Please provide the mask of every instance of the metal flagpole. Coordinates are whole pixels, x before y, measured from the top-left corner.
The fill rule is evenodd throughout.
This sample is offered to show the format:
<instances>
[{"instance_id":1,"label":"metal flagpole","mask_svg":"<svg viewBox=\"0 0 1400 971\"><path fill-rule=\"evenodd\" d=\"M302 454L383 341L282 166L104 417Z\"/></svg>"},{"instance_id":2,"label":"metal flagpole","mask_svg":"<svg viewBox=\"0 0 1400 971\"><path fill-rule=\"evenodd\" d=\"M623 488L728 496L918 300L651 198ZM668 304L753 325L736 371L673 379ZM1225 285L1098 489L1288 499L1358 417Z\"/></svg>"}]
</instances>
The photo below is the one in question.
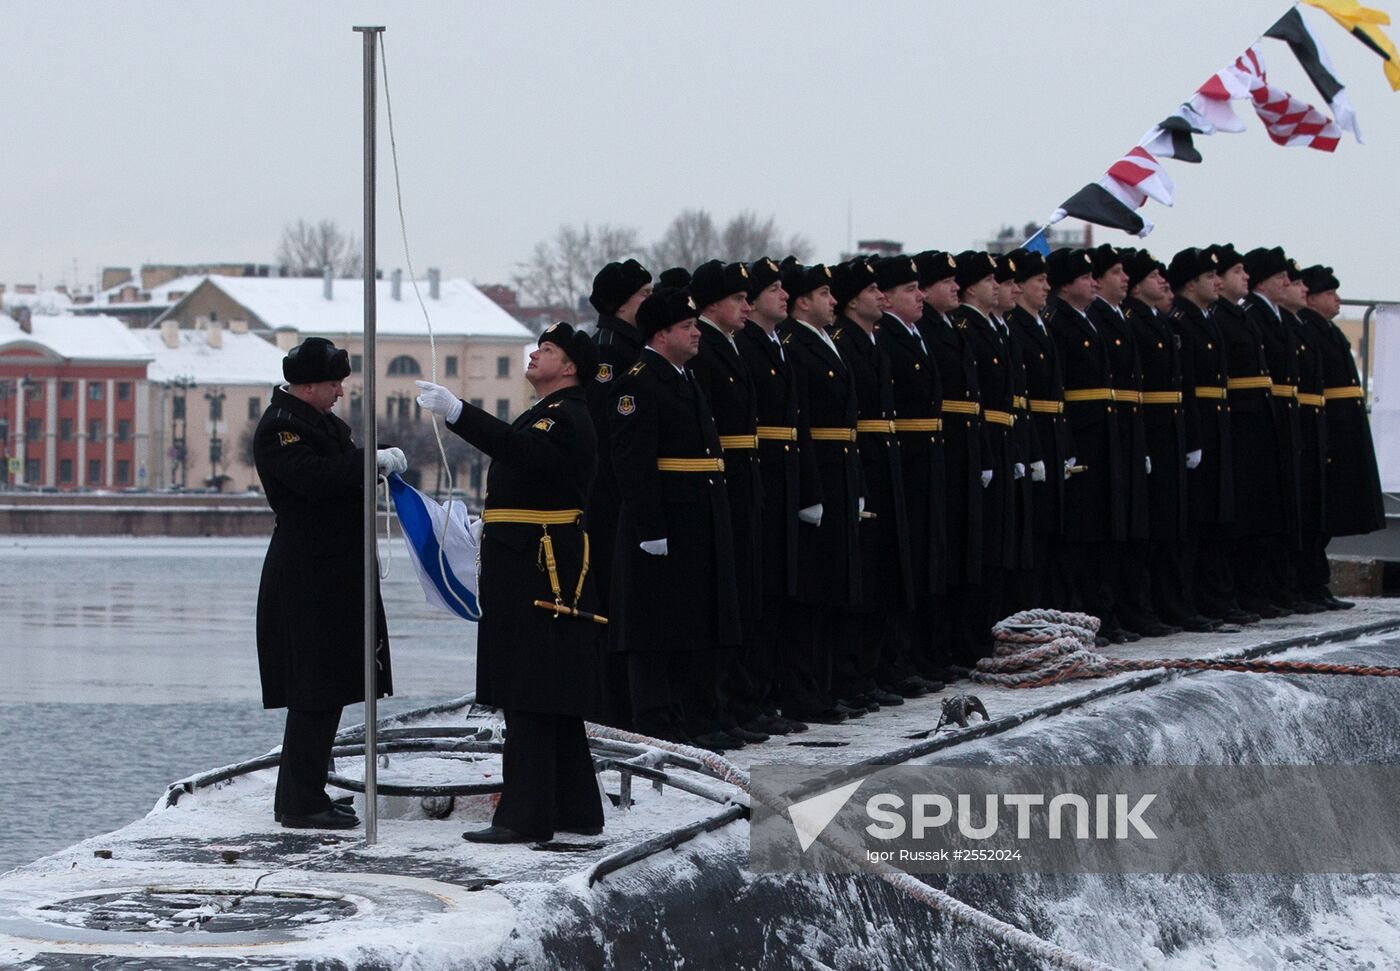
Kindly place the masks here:
<instances>
[{"instance_id":1,"label":"metal flagpole","mask_svg":"<svg viewBox=\"0 0 1400 971\"><path fill-rule=\"evenodd\" d=\"M364 235L363 244L364 288L361 415L363 424L364 465L363 474L364 509L363 526L364 677L365 691L364 731L365 840L369 846L377 842L377 589L378 571L376 550L377 534L377 497L375 363L376 292L375 192L376 46L384 26L358 26L353 29L363 35Z\"/></svg>"}]
</instances>

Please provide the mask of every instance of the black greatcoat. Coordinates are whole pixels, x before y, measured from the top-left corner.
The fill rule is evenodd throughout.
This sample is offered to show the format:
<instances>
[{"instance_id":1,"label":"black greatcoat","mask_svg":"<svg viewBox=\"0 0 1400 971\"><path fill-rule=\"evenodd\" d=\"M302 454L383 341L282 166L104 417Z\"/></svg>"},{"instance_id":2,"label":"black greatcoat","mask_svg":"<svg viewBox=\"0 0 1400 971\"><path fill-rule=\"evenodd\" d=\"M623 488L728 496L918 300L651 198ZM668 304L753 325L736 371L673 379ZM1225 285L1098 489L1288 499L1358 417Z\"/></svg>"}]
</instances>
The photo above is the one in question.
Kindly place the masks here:
<instances>
[{"instance_id":1,"label":"black greatcoat","mask_svg":"<svg viewBox=\"0 0 1400 971\"><path fill-rule=\"evenodd\" d=\"M259 664L264 707L325 712L364 700L363 513L363 450L353 445L349 426L337 416L323 413L278 387L254 432L255 465L276 521L261 575L256 621ZM392 695L392 680L386 620L376 586L378 696Z\"/></svg>"},{"instance_id":2,"label":"black greatcoat","mask_svg":"<svg viewBox=\"0 0 1400 971\"><path fill-rule=\"evenodd\" d=\"M1337 326L1306 307L1298 316L1314 333L1313 342L1321 355L1326 404L1326 531L1329 536L1360 535L1385 528L1384 507L1378 470L1366 406L1350 342Z\"/></svg>"},{"instance_id":3,"label":"black greatcoat","mask_svg":"<svg viewBox=\"0 0 1400 971\"><path fill-rule=\"evenodd\" d=\"M983 493L980 476L988 446L986 432L979 414L948 410L950 403L962 403L980 410L981 398L976 360L960 330L941 314L926 304L918 328L938 373L941 386L944 454L944 500L946 583L949 587L980 583L983 558Z\"/></svg>"},{"instance_id":4,"label":"black greatcoat","mask_svg":"<svg viewBox=\"0 0 1400 971\"><path fill-rule=\"evenodd\" d=\"M1075 456L1068 424L1063 411L1063 380L1054 341L1039 319L1018 305L1009 311L1006 320L1017 337L1026 378L1026 393L1030 401L1030 412L1038 458L1046 464L1046 481L1032 483L1034 532L1057 535L1062 531L1065 482L1063 471L1065 462Z\"/></svg>"},{"instance_id":5,"label":"black greatcoat","mask_svg":"<svg viewBox=\"0 0 1400 971\"><path fill-rule=\"evenodd\" d=\"M1295 330L1256 293L1251 293L1244 301L1245 314L1256 323L1263 338L1264 351L1273 384L1279 390L1292 389L1292 393L1274 394L1271 398L1275 430L1278 443L1278 470L1283 518L1283 537L1289 549L1298 549L1301 543L1299 480L1299 418L1296 391L1299 381L1298 336Z\"/></svg>"},{"instance_id":6,"label":"black greatcoat","mask_svg":"<svg viewBox=\"0 0 1400 971\"><path fill-rule=\"evenodd\" d=\"M799 409L805 415L808 429L850 429L852 438L847 440L813 438L811 444L823 509L820 525L799 524L799 566L798 599L804 603L840 609L858 606L862 600L858 531L858 503L863 494L862 467L854 435L859 410L854 378L846 362L828 346L810 326L790 318L782 325L784 349L796 375Z\"/></svg>"},{"instance_id":7,"label":"black greatcoat","mask_svg":"<svg viewBox=\"0 0 1400 971\"><path fill-rule=\"evenodd\" d=\"M880 346L855 322L843 316L837 318L832 338L854 377L858 406L857 442L864 479L865 506L858 533L861 561L862 607L890 611L907 611L913 605L906 505L899 443L889 427L895 415L893 381L888 357Z\"/></svg>"},{"instance_id":8,"label":"black greatcoat","mask_svg":"<svg viewBox=\"0 0 1400 971\"><path fill-rule=\"evenodd\" d=\"M721 441L725 463L725 479L732 525L736 583L741 617L746 623L761 616L762 584L761 506L762 490L755 439L757 430L756 395L750 375L735 346L717 327L702 320L700 350L688 366L706 397Z\"/></svg>"},{"instance_id":9,"label":"black greatcoat","mask_svg":"<svg viewBox=\"0 0 1400 971\"><path fill-rule=\"evenodd\" d=\"M1155 540L1175 540L1184 535L1187 527L1186 444L1183 405L1178 401L1167 400L1182 392L1181 356L1177 337L1166 320L1144 302L1130 297L1123 304L1124 316L1135 342L1141 367L1143 400L1141 410L1148 454L1152 463L1152 474L1147 477L1150 537Z\"/></svg>"},{"instance_id":10,"label":"black greatcoat","mask_svg":"<svg viewBox=\"0 0 1400 971\"><path fill-rule=\"evenodd\" d=\"M613 613L609 626L611 650L634 652L677 652L741 646L742 640L734 567L731 520L724 478L721 472L660 471L657 463L660 458L721 459L722 450L708 404L687 369L685 376L659 354L648 349L622 379L614 407L612 438L614 471L623 500L615 552ZM640 549L641 541L667 539L668 555L658 557Z\"/></svg>"},{"instance_id":11,"label":"black greatcoat","mask_svg":"<svg viewBox=\"0 0 1400 971\"><path fill-rule=\"evenodd\" d=\"M1120 541L1126 538L1126 511L1118 420L1111 399L1070 400L1076 391L1097 391L1114 387L1114 379L1103 337L1085 316L1058 296L1052 296L1042 314L1059 353L1066 393L1066 417L1074 439L1075 457L1085 470L1066 483L1063 536L1069 541L1091 543Z\"/></svg>"},{"instance_id":12,"label":"black greatcoat","mask_svg":"<svg viewBox=\"0 0 1400 971\"><path fill-rule=\"evenodd\" d=\"M1212 319L1218 322L1228 355L1230 387L1228 399L1231 431L1235 509L1233 535L1239 538L1249 538L1281 535L1284 531L1284 503L1278 435L1275 427L1271 392L1267 386L1261 388L1245 387L1237 382L1271 381L1263 337L1254 315L1247 315L1241 307L1223 298L1216 302Z\"/></svg>"},{"instance_id":13,"label":"black greatcoat","mask_svg":"<svg viewBox=\"0 0 1400 971\"><path fill-rule=\"evenodd\" d=\"M945 462L942 432L913 428L909 424L941 419L942 387L937 366L932 361L922 336L888 313L881 320L877 330L877 341L889 360L893 382L894 406L910 541L911 573L915 597L944 593L946 580L945 521Z\"/></svg>"},{"instance_id":14,"label":"black greatcoat","mask_svg":"<svg viewBox=\"0 0 1400 971\"><path fill-rule=\"evenodd\" d=\"M1125 491L1127 539L1146 539L1148 535L1148 475L1146 469L1147 443L1141 405L1136 399L1142 388L1142 368L1137 346L1130 327L1119 311L1102 298L1096 297L1086 310L1086 314L1105 338L1104 345L1114 379L1113 387L1119 398L1114 407L1117 415Z\"/></svg>"},{"instance_id":15,"label":"black greatcoat","mask_svg":"<svg viewBox=\"0 0 1400 971\"><path fill-rule=\"evenodd\" d=\"M797 588L798 564L798 510L818 502L815 465L811 462L810 439L802 433L806 420L799 414L795 376L778 341L770 338L759 324L749 321L735 338L754 387L757 419L760 428L759 459L763 504L761 519L763 593L773 597L795 597ZM801 447L799 437L809 442L806 448Z\"/></svg>"},{"instance_id":16,"label":"black greatcoat","mask_svg":"<svg viewBox=\"0 0 1400 971\"><path fill-rule=\"evenodd\" d=\"M613 316L604 315L599 318L594 336L598 348L599 366L594 380L586 386L588 407L594 426L597 443L598 464L587 506L587 525L592 547L593 572L596 577L596 597L601 610L606 613L610 606L611 566L621 500L613 473L611 458L611 416L613 412L621 378L639 358L643 345L640 334L635 327Z\"/></svg>"},{"instance_id":17,"label":"black greatcoat","mask_svg":"<svg viewBox=\"0 0 1400 971\"><path fill-rule=\"evenodd\" d=\"M1014 424L1010 435L1013 462L1022 464L1026 474L1011 484L1016 533L1013 538L1015 560L1011 566L1026 570L1034 568L1034 496L1032 488L1033 481L1029 466L1043 459L1035 427L1030 419L1027 372L1025 367L1019 332L1008 324L1003 317L996 322L1009 352L1012 379Z\"/></svg>"},{"instance_id":18,"label":"black greatcoat","mask_svg":"<svg viewBox=\"0 0 1400 971\"><path fill-rule=\"evenodd\" d=\"M1296 410L1297 424L1297 458L1300 528L1304 537L1326 533L1325 461L1326 457L1326 420L1323 406L1316 399L1324 395L1325 384L1319 343L1313 340L1313 332L1294 313L1284 310L1284 322L1295 335L1297 350L1298 397Z\"/></svg>"},{"instance_id":19,"label":"black greatcoat","mask_svg":"<svg viewBox=\"0 0 1400 971\"><path fill-rule=\"evenodd\" d=\"M554 602L555 597L547 569L542 541L546 528L551 541L563 604L595 613L593 563L575 602L583 559L585 522L581 519L563 526L488 521L483 528L480 557L479 592L482 614L478 629L477 702L509 710L593 718L600 711L603 665L601 629L589 620L561 617L534 605L534 601ZM465 403L460 417L447 427L493 459L487 475L486 516L496 510L556 511L582 509L595 474L597 443L584 389L575 386L555 391L540 400L509 424Z\"/></svg>"},{"instance_id":20,"label":"black greatcoat","mask_svg":"<svg viewBox=\"0 0 1400 971\"><path fill-rule=\"evenodd\" d=\"M1233 521L1235 502L1230 409L1226 397L1210 396L1228 385L1229 363L1226 345L1217 323L1184 297L1175 297L1168 321L1179 341L1186 452L1200 450L1202 454L1199 466L1186 472L1189 522L1199 525L1221 525Z\"/></svg>"},{"instance_id":21,"label":"black greatcoat","mask_svg":"<svg viewBox=\"0 0 1400 971\"><path fill-rule=\"evenodd\" d=\"M986 449L982 455L982 468L993 470L992 482L982 490L982 562L986 567L1015 568L1020 566L1013 504L1016 493L1012 470L1014 459L1011 427L985 419L987 411L1013 412L1012 350L1003 336L986 317L965 303L952 313L958 328L975 358L984 419Z\"/></svg>"}]
</instances>

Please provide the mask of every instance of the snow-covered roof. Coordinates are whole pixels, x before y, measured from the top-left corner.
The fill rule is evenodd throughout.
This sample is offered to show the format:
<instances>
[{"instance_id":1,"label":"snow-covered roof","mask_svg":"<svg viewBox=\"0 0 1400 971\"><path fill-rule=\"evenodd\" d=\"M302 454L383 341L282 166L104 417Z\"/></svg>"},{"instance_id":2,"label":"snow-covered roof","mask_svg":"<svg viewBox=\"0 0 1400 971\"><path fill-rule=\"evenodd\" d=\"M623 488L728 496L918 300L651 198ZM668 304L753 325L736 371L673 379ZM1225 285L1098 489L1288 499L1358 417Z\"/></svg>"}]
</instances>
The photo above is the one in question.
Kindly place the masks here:
<instances>
[{"instance_id":1,"label":"snow-covered roof","mask_svg":"<svg viewBox=\"0 0 1400 971\"><path fill-rule=\"evenodd\" d=\"M138 277L98 292L93 305L130 309L171 306L205 280L208 276L202 274L177 277L148 290L142 286ZM139 293L146 292L150 295L148 300L122 302L119 298L122 291L128 288L135 288Z\"/></svg>"},{"instance_id":2,"label":"snow-covered roof","mask_svg":"<svg viewBox=\"0 0 1400 971\"><path fill-rule=\"evenodd\" d=\"M33 293L20 293L7 290L0 299L0 307L6 309L27 307L36 315L54 315L67 313L72 304L70 294L49 289Z\"/></svg>"},{"instance_id":3,"label":"snow-covered roof","mask_svg":"<svg viewBox=\"0 0 1400 971\"><path fill-rule=\"evenodd\" d=\"M73 361L138 362L151 361L153 354L120 320L104 315L87 316L34 314L31 319L32 333L25 333L17 321L6 315L0 315L0 353L11 347L30 345L44 349L64 359Z\"/></svg>"},{"instance_id":4,"label":"snow-covered roof","mask_svg":"<svg viewBox=\"0 0 1400 971\"><path fill-rule=\"evenodd\" d=\"M283 352L257 334L221 331L220 347L210 346L207 331L181 330L177 332L178 347L168 347L160 330L140 329L131 332L143 345L154 359L148 370L148 379L154 383L181 377L191 378L199 385L225 384L270 385L281 382Z\"/></svg>"},{"instance_id":5,"label":"snow-covered roof","mask_svg":"<svg viewBox=\"0 0 1400 971\"><path fill-rule=\"evenodd\" d=\"M324 280L317 278L285 278L210 276L206 279L271 329L294 328L304 334L329 336L362 333L363 316L363 282L353 279L335 279L330 301L323 297ZM532 340L532 333L466 279L441 280L439 300L431 299L427 280L417 281L436 335ZM393 300L390 279L377 280L376 333L397 336L427 336L428 328L409 281L402 281L400 300Z\"/></svg>"}]
</instances>

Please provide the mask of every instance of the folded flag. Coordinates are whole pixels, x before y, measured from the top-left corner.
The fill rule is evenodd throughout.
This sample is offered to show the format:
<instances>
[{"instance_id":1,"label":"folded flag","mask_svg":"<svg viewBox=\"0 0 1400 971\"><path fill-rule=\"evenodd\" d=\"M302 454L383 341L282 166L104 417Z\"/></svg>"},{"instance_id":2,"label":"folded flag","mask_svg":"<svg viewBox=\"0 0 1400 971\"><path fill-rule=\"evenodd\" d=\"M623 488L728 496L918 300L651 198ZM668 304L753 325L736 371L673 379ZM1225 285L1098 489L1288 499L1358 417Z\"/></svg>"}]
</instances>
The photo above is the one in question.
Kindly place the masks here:
<instances>
[{"instance_id":1,"label":"folded flag","mask_svg":"<svg viewBox=\"0 0 1400 971\"><path fill-rule=\"evenodd\" d=\"M1152 231L1153 224L1134 211L1134 205L1120 198L1115 194L1123 191L1121 184L1106 174L1098 182L1088 184L1065 201L1047 220L1046 225L1052 225L1069 216L1088 222L1113 228L1144 237Z\"/></svg>"},{"instance_id":2,"label":"folded flag","mask_svg":"<svg viewBox=\"0 0 1400 971\"><path fill-rule=\"evenodd\" d=\"M1326 50L1314 36L1300 11L1296 7L1291 9L1266 31L1264 36L1280 40L1287 43L1319 93L1331 109L1338 127L1351 132L1358 143L1363 142L1355 114L1344 86L1336 77L1331 60Z\"/></svg>"},{"instance_id":3,"label":"folded flag","mask_svg":"<svg viewBox=\"0 0 1400 971\"><path fill-rule=\"evenodd\" d=\"M1363 6L1355 0L1302 0L1306 4L1323 10L1385 61L1384 71L1392 90L1400 90L1400 57L1393 42L1380 27L1391 23L1389 16L1383 11Z\"/></svg>"},{"instance_id":4,"label":"folded flag","mask_svg":"<svg viewBox=\"0 0 1400 971\"><path fill-rule=\"evenodd\" d=\"M470 621L478 621L481 615L477 597L477 573L478 545L472 536L465 507L460 501L450 502L450 512L433 499L410 486L396 473L388 477L389 489L410 559L428 603Z\"/></svg>"}]
</instances>

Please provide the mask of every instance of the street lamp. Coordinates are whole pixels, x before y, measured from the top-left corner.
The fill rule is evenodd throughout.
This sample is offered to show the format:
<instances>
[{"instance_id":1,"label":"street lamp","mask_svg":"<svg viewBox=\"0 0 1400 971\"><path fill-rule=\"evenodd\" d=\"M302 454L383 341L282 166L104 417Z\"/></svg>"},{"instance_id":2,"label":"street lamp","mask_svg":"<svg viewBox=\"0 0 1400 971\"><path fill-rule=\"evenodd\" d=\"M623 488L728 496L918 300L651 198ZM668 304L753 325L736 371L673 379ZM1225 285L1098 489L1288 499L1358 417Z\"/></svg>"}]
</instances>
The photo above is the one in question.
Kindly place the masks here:
<instances>
[{"instance_id":1,"label":"street lamp","mask_svg":"<svg viewBox=\"0 0 1400 971\"><path fill-rule=\"evenodd\" d=\"M223 418L223 403L226 397L222 388L217 386L204 393L204 397L209 403L209 414L211 425L211 437L209 447L209 455L211 475L206 481L206 485L218 491L222 491L222 485L228 477L220 472L220 465L222 461L222 441L220 437L220 424Z\"/></svg>"}]
</instances>

